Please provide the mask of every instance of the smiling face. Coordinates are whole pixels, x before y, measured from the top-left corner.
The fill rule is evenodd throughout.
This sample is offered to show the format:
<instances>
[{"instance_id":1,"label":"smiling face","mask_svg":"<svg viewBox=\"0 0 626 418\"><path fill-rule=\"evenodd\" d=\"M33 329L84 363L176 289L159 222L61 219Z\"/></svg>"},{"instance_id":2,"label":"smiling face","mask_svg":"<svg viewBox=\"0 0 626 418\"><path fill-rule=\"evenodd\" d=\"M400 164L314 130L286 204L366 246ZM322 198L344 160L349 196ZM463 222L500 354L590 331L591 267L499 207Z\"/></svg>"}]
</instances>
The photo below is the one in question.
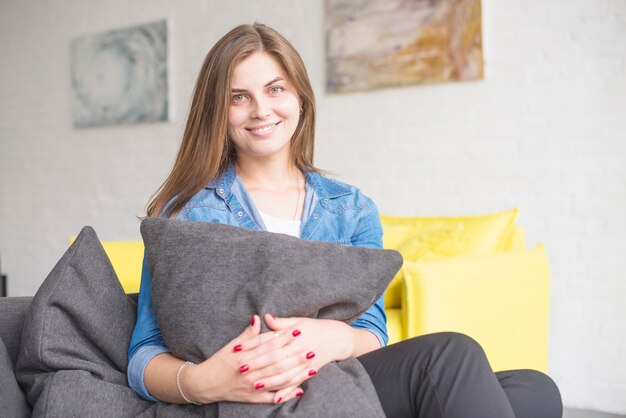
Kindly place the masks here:
<instances>
[{"instance_id":1,"label":"smiling face","mask_svg":"<svg viewBox=\"0 0 626 418\"><path fill-rule=\"evenodd\" d=\"M228 118L228 135L234 144L239 157L263 158L268 157L289 159L290 142L298 124L300 113L300 101L296 91L279 62L270 54L263 52L257 52L242 61L234 68L231 84L231 101Z\"/></svg>"}]
</instances>

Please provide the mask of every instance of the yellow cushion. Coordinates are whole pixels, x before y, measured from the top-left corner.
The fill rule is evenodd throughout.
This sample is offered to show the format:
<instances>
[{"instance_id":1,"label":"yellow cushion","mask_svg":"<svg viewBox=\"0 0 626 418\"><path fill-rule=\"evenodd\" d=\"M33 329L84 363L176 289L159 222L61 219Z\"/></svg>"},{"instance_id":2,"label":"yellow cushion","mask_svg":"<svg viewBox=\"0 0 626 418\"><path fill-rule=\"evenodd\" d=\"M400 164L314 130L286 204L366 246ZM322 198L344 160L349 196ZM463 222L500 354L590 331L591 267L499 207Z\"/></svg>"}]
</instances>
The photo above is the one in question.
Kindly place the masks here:
<instances>
[{"instance_id":1,"label":"yellow cushion","mask_svg":"<svg viewBox=\"0 0 626 418\"><path fill-rule=\"evenodd\" d=\"M503 251L520 251L526 249L526 234L524 229L518 226L512 226L511 231L509 238L504 246Z\"/></svg>"},{"instance_id":2,"label":"yellow cushion","mask_svg":"<svg viewBox=\"0 0 626 418\"><path fill-rule=\"evenodd\" d=\"M404 276L402 294L402 320L408 337L443 331L463 332L478 341L485 350L494 370L529 368L545 371L547 366L547 347L549 295L549 264L542 245L531 250L495 253L488 255L462 256L440 260L406 262L402 269Z\"/></svg>"},{"instance_id":3,"label":"yellow cushion","mask_svg":"<svg viewBox=\"0 0 626 418\"><path fill-rule=\"evenodd\" d=\"M126 293L138 293L141 280L141 266L143 262L143 241L102 241L102 245L113 265L113 269L115 269L115 273Z\"/></svg>"},{"instance_id":4,"label":"yellow cushion","mask_svg":"<svg viewBox=\"0 0 626 418\"><path fill-rule=\"evenodd\" d=\"M125 293L138 293L141 279L141 273L144 251L143 241L101 241L102 244L112 264Z\"/></svg>"},{"instance_id":5,"label":"yellow cushion","mask_svg":"<svg viewBox=\"0 0 626 418\"><path fill-rule=\"evenodd\" d=\"M391 248L399 250L407 261L412 261L453 256L463 254L484 254L503 249L507 243L518 215L518 209L514 208L509 210L494 214L458 217L403 217L381 216L384 233L383 242L385 248Z\"/></svg>"},{"instance_id":6,"label":"yellow cushion","mask_svg":"<svg viewBox=\"0 0 626 418\"><path fill-rule=\"evenodd\" d=\"M493 252L506 250L515 229L515 223L519 211L516 207L499 213L475 216L449 217L404 217L380 216L383 228L383 244L385 248L398 250L406 261L429 260L459 255L474 254L485 254ZM391 307L398 307L400 303L400 295L401 271L389 285L385 295L385 305Z\"/></svg>"},{"instance_id":7,"label":"yellow cushion","mask_svg":"<svg viewBox=\"0 0 626 418\"><path fill-rule=\"evenodd\" d=\"M143 241L100 241L109 259L124 290L127 294L139 292L144 251ZM70 244L74 242L77 237L74 236L70 238Z\"/></svg>"}]
</instances>

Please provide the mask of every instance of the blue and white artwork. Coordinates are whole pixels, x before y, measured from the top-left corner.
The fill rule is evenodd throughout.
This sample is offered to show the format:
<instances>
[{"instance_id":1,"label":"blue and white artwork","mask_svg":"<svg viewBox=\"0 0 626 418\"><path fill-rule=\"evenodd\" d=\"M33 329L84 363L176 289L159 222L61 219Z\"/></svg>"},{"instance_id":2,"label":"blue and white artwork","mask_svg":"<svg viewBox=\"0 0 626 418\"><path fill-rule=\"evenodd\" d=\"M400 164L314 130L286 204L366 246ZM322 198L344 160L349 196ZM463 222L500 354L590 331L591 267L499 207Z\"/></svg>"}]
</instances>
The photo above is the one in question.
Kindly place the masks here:
<instances>
[{"instance_id":1,"label":"blue and white artwork","mask_svg":"<svg viewBox=\"0 0 626 418\"><path fill-rule=\"evenodd\" d=\"M167 31L166 20L130 27L73 39L71 45L71 72L73 96L73 123L75 127L89 127L166 121L168 116L167 67Z\"/></svg>"}]
</instances>

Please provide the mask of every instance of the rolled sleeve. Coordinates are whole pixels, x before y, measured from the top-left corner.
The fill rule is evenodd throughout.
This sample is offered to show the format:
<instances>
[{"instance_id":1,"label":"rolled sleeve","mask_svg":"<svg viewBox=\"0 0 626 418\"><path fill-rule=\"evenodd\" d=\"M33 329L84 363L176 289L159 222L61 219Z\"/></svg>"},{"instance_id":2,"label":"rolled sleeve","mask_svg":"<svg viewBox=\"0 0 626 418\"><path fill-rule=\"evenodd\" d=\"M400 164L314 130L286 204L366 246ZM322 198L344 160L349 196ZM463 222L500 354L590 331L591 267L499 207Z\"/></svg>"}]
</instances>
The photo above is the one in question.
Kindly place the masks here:
<instances>
[{"instance_id":1,"label":"rolled sleeve","mask_svg":"<svg viewBox=\"0 0 626 418\"><path fill-rule=\"evenodd\" d=\"M387 346L388 340L388 336L386 326L386 315L384 309L384 296L381 296L364 314L350 325L354 328L363 329L372 332L379 340L381 347Z\"/></svg>"},{"instance_id":2,"label":"rolled sleeve","mask_svg":"<svg viewBox=\"0 0 626 418\"><path fill-rule=\"evenodd\" d=\"M170 351L164 346L141 346L135 353L129 362L127 371L129 387L139 394L143 398L150 401L156 402L160 401L153 397L148 391L145 385L144 376L145 369L150 361L157 355L163 353Z\"/></svg>"}]
</instances>

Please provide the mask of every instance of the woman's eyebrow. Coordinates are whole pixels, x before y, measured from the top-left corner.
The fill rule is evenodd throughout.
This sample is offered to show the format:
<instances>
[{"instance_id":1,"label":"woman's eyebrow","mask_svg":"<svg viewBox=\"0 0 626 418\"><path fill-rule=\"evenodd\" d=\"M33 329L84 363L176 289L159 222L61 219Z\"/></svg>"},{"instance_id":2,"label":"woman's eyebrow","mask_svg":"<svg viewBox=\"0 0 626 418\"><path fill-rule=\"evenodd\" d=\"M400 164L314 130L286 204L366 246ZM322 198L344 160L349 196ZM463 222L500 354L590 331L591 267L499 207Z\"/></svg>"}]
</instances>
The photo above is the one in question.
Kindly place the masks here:
<instances>
[{"instance_id":1,"label":"woman's eyebrow","mask_svg":"<svg viewBox=\"0 0 626 418\"><path fill-rule=\"evenodd\" d=\"M279 81L283 81L284 79L281 77L277 77L275 78L267 83L266 83L264 87L267 87L274 83Z\"/></svg>"},{"instance_id":2,"label":"woman's eyebrow","mask_svg":"<svg viewBox=\"0 0 626 418\"><path fill-rule=\"evenodd\" d=\"M277 77L273 79L265 84L264 87L267 87L279 81L283 81L285 80L281 77ZM234 93L244 93L248 91L245 89L240 89L234 88L230 90Z\"/></svg>"}]
</instances>

